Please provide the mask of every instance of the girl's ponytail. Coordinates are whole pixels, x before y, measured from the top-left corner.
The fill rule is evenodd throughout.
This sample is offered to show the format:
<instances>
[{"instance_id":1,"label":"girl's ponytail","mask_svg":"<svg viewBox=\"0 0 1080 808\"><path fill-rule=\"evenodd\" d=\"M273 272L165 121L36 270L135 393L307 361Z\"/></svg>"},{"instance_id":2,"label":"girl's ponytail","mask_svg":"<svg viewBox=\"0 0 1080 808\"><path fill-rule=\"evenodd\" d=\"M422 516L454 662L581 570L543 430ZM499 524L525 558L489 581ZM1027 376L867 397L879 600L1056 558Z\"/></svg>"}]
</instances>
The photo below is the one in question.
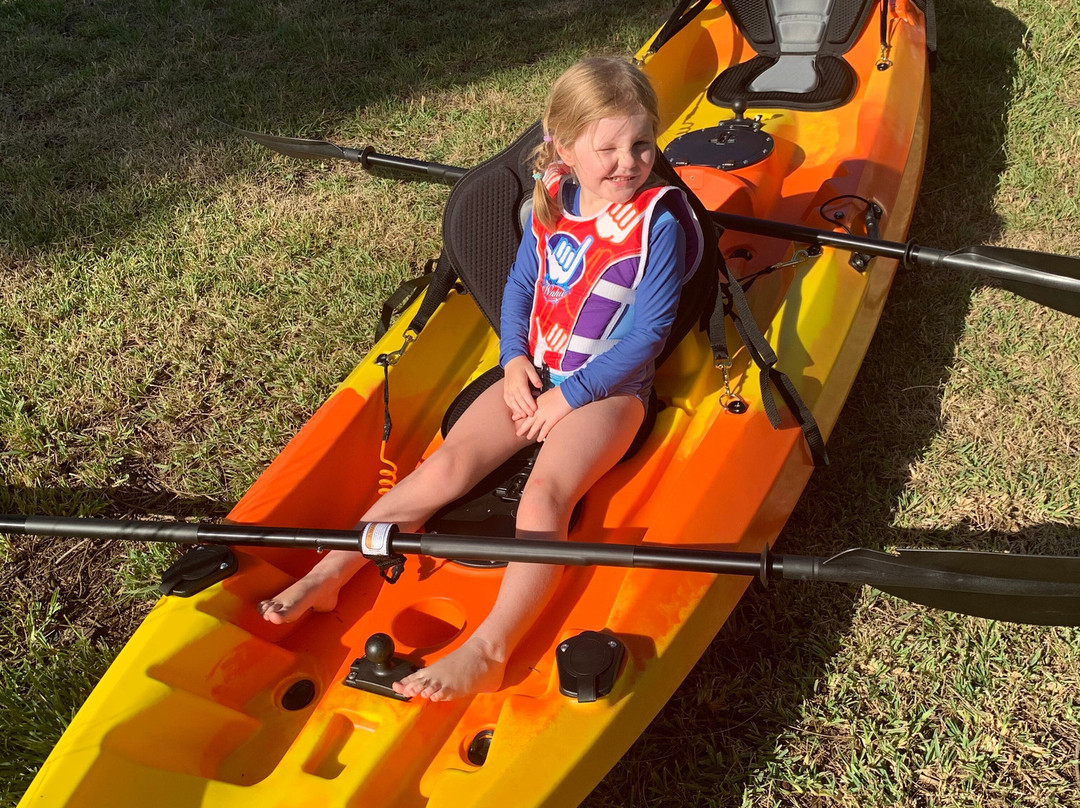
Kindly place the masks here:
<instances>
[{"instance_id":1,"label":"girl's ponytail","mask_svg":"<svg viewBox=\"0 0 1080 808\"><path fill-rule=\"evenodd\" d=\"M534 153L534 166L533 211L538 221L546 228L552 228L562 213L561 203L558 192L552 194L549 189L547 183L551 178L548 172L557 164L558 156L551 135L545 135L543 141L536 149Z\"/></svg>"}]
</instances>

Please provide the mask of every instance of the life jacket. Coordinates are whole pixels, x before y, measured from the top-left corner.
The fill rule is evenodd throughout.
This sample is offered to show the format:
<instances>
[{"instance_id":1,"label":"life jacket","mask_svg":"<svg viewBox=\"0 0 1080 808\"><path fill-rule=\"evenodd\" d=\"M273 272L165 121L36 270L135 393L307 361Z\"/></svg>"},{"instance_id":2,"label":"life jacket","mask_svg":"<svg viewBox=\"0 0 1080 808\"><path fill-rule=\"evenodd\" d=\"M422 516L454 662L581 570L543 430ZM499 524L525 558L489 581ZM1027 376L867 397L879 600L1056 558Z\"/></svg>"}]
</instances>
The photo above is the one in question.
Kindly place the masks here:
<instances>
[{"instance_id":1,"label":"life jacket","mask_svg":"<svg viewBox=\"0 0 1080 808\"><path fill-rule=\"evenodd\" d=\"M550 232L533 215L532 228L535 237L539 269L530 318L529 351L535 362L565 376L585 366L593 358L610 349L618 340L617 328L633 303L648 260L648 236L659 200L669 197L668 205L686 234L687 256L684 281L692 276L702 255L702 233L681 190L670 185L642 190L629 203L610 205L594 217L583 217L564 212ZM561 179L546 183L550 193L561 193Z\"/></svg>"}]
</instances>

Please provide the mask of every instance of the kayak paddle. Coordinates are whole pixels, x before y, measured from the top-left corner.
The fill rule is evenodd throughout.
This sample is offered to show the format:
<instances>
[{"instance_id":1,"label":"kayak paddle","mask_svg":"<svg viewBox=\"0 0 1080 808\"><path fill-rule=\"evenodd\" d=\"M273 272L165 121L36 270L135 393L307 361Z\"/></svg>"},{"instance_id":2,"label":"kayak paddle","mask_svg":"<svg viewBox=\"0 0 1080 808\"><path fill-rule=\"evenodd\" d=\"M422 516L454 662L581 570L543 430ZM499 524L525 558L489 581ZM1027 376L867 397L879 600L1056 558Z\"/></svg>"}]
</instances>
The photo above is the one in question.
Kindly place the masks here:
<instances>
[{"instance_id":1,"label":"kayak paddle","mask_svg":"<svg viewBox=\"0 0 1080 808\"><path fill-rule=\"evenodd\" d=\"M1003 286L1016 294L1075 316L1080 316L1080 258L1018 249L977 246L952 251L923 247L912 242L906 244L719 212L710 212L713 220L728 229L803 243L834 247L877 256L897 259L904 265L935 269L957 269L974 271L1000 280Z\"/></svg>"},{"instance_id":2,"label":"kayak paddle","mask_svg":"<svg viewBox=\"0 0 1080 808\"><path fill-rule=\"evenodd\" d=\"M400 554L421 554L434 558L538 563L571 566L614 566L756 576L766 583L771 578L865 584L917 604L980 617L1036 625L1080 626L1080 558L977 552L903 549L893 553L855 548L827 557L772 555L767 546L761 554L719 551L700 548L509 539L399 532L392 525L366 526L352 530L281 528L264 526L0 515L0 533L181 543L361 551L381 564L386 578L395 580L405 559ZM385 541L383 553L370 551L369 533L381 528ZM397 567L396 574L385 575L386 567Z\"/></svg>"},{"instance_id":3,"label":"kayak paddle","mask_svg":"<svg viewBox=\"0 0 1080 808\"><path fill-rule=\"evenodd\" d=\"M364 169L389 169L419 176L423 179L446 182L451 185L467 173L467 169L426 161L421 161L403 157L376 153L371 146L360 149L340 147L327 140L284 137L249 131L235 127L231 127L248 138L286 156L304 159L338 159L360 163Z\"/></svg>"},{"instance_id":4,"label":"kayak paddle","mask_svg":"<svg viewBox=\"0 0 1080 808\"><path fill-rule=\"evenodd\" d=\"M719 212L711 212L713 220L728 229L803 243L835 247L869 255L897 259L905 265L936 269L959 269L973 271L998 279L1005 288L1032 301L1080 317L1080 258L1018 249L975 246L952 251L923 247L911 242L906 244ZM342 148L328 141L280 137L234 128L247 137L287 156L310 159L342 159L360 163L365 169L386 168L453 185L467 172L466 168L376 153L370 146L363 149Z\"/></svg>"}]
</instances>

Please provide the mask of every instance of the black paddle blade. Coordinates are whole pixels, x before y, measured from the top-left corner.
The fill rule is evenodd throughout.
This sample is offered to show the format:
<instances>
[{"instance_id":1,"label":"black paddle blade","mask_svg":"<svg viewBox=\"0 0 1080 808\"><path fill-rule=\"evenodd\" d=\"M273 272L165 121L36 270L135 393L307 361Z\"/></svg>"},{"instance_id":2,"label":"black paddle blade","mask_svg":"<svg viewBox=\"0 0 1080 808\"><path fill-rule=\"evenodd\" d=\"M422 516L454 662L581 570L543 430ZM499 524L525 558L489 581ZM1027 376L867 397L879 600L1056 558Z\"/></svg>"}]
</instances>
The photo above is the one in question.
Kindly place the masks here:
<instances>
[{"instance_id":1,"label":"black paddle blade","mask_svg":"<svg viewBox=\"0 0 1080 808\"><path fill-rule=\"evenodd\" d=\"M235 127L231 127L248 138L284 155L304 159L342 159L356 162L361 160L361 154L360 150L348 148L344 149L326 140L304 139L277 136L249 131Z\"/></svg>"},{"instance_id":2,"label":"black paddle blade","mask_svg":"<svg viewBox=\"0 0 1080 808\"><path fill-rule=\"evenodd\" d=\"M1080 281L1080 258L1018 249L991 247L972 247L961 252L1058 277ZM1037 303L1053 308L1071 315L1080 317L1080 294L1070 290L1050 287L1045 284L1003 279L999 281L1003 288Z\"/></svg>"},{"instance_id":3,"label":"black paddle blade","mask_svg":"<svg viewBox=\"0 0 1080 808\"><path fill-rule=\"evenodd\" d=\"M783 577L866 584L912 602L974 616L1026 624L1080 626L1080 557L1035 556L965 551L924 550L901 550L894 554L855 548L805 568L800 564L789 565L788 556L783 559Z\"/></svg>"}]
</instances>

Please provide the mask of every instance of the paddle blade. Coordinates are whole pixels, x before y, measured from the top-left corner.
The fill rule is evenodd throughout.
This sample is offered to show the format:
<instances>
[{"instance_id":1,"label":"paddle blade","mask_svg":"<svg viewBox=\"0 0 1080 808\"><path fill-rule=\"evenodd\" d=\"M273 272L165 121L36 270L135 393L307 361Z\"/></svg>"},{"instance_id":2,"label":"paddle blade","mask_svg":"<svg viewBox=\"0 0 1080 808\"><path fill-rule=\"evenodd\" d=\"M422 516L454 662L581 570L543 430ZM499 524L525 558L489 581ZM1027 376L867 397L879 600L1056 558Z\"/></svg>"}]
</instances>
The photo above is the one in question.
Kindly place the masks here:
<instances>
[{"instance_id":1,"label":"paddle blade","mask_svg":"<svg viewBox=\"0 0 1080 808\"><path fill-rule=\"evenodd\" d=\"M359 161L361 157L361 151L354 149L344 149L326 140L306 139L283 137L249 131L236 127L232 127L246 137L286 156L307 159L339 159L353 161Z\"/></svg>"},{"instance_id":2,"label":"paddle blade","mask_svg":"<svg viewBox=\"0 0 1080 808\"><path fill-rule=\"evenodd\" d=\"M961 252L965 254L987 259L1056 277L1080 281L1080 259L1068 256L1008 248L988 247L972 247ZM1038 281L1009 280L1001 279L1001 285L1014 293L1043 305L1080 317L1080 293L1070 289L1054 288Z\"/></svg>"},{"instance_id":3,"label":"paddle blade","mask_svg":"<svg viewBox=\"0 0 1080 808\"><path fill-rule=\"evenodd\" d=\"M1025 624L1080 626L1080 557L1035 556L965 551L924 550L902 550L895 554L855 548L813 565L812 571L794 566L788 575L789 559L784 556L783 577L866 584L912 602L970 615Z\"/></svg>"}]
</instances>

